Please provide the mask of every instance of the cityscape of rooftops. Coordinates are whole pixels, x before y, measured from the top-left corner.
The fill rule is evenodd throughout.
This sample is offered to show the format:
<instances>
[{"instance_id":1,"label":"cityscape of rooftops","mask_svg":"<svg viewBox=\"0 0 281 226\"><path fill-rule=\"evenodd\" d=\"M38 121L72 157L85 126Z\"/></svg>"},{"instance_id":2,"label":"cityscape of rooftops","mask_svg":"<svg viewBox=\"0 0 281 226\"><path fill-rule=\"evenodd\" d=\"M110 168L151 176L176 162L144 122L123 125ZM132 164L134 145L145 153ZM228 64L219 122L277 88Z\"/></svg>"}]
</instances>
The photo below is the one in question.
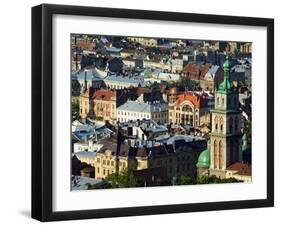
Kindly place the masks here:
<instances>
[{"instance_id":1,"label":"cityscape of rooftops","mask_svg":"<svg viewBox=\"0 0 281 226\"><path fill-rule=\"evenodd\" d=\"M85 190L139 187L234 183L252 183L251 114L252 43L246 42L178 39L76 34L71 34L72 137L71 190Z\"/></svg>"}]
</instances>

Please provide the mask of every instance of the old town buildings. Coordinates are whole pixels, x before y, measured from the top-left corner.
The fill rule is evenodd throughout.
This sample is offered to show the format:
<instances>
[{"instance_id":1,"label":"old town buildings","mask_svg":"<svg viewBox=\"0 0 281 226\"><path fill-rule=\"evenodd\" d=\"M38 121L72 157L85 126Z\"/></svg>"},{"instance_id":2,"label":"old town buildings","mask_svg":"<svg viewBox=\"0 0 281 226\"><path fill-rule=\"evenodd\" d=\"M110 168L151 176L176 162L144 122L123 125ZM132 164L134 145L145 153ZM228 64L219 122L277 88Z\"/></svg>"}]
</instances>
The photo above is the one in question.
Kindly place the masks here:
<instances>
[{"instance_id":1,"label":"old town buildings","mask_svg":"<svg viewBox=\"0 0 281 226\"><path fill-rule=\"evenodd\" d=\"M197 128L201 125L210 123L210 111L214 104L213 96L206 93L201 92L195 93L197 92L188 92L178 93L176 89L172 89L169 98L169 122L175 124L187 124Z\"/></svg>"},{"instance_id":2,"label":"old town buildings","mask_svg":"<svg viewBox=\"0 0 281 226\"><path fill-rule=\"evenodd\" d=\"M117 172L117 170L121 171L128 168L131 171L135 171L148 169L161 168L164 170L163 174L165 178L171 180L175 176L187 175L193 178L196 176L197 169L195 164L199 155L206 143L204 139L197 139L194 141L189 137L179 136L162 143L148 143L144 144L136 143L128 143L127 140L122 144L120 146L118 153L117 152L117 141L113 140L108 141L97 153L94 162L96 170L96 179L101 179ZM189 164L185 163L189 160Z\"/></svg>"},{"instance_id":3,"label":"old town buildings","mask_svg":"<svg viewBox=\"0 0 281 226\"><path fill-rule=\"evenodd\" d=\"M112 185L112 177L126 172L138 182L138 186L173 185L185 183L197 183L197 178L214 176L218 179L229 179L236 181L251 182L251 93L251 45L247 43L189 40L180 40L134 37L93 36L89 35L85 41L82 35L73 40L72 53L72 153L75 163L75 176L91 177L93 183Z\"/></svg>"},{"instance_id":4,"label":"old town buildings","mask_svg":"<svg viewBox=\"0 0 281 226\"><path fill-rule=\"evenodd\" d=\"M117 108L117 114L118 120L119 122L123 122L134 121L138 119L151 119L155 121L163 124L168 122L168 107L167 103L161 102L163 103L155 103L136 101L127 101L127 102Z\"/></svg>"}]
</instances>

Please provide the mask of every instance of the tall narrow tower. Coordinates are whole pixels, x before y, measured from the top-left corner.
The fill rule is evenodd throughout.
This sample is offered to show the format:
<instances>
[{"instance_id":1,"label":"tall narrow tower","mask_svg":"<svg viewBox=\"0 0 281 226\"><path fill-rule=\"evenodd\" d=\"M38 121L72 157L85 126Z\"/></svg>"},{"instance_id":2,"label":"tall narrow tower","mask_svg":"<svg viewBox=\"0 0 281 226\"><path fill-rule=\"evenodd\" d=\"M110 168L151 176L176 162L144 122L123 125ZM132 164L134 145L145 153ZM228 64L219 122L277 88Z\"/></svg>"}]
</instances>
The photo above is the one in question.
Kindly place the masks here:
<instances>
[{"instance_id":1,"label":"tall narrow tower","mask_svg":"<svg viewBox=\"0 0 281 226\"><path fill-rule=\"evenodd\" d=\"M238 91L237 90L230 81L230 68L231 68L229 60L227 56L223 65L224 73L224 80L215 91L215 106L212 112L212 131L210 137L211 144L210 149L210 175L215 175L219 177L224 178L225 176L226 168L233 163L238 162L242 160L241 144L241 111L239 107Z\"/></svg>"}]
</instances>

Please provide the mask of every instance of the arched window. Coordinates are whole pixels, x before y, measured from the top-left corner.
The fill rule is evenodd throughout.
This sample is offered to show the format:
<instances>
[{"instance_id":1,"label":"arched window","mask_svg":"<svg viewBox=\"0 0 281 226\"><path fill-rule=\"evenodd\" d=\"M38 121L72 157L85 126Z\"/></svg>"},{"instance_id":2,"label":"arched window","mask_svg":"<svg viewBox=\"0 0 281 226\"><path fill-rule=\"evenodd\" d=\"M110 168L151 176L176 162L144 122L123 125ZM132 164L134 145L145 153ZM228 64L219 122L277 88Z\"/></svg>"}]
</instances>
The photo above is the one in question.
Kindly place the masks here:
<instances>
[{"instance_id":1,"label":"arched window","mask_svg":"<svg viewBox=\"0 0 281 226\"><path fill-rule=\"evenodd\" d=\"M231 116L229 119L229 133L232 133L233 127L233 119Z\"/></svg>"},{"instance_id":2,"label":"arched window","mask_svg":"<svg viewBox=\"0 0 281 226\"><path fill-rule=\"evenodd\" d=\"M220 117L220 132L224 132L223 131L224 122L223 117Z\"/></svg>"},{"instance_id":3,"label":"arched window","mask_svg":"<svg viewBox=\"0 0 281 226\"><path fill-rule=\"evenodd\" d=\"M218 96L217 98L217 106L219 106L220 105L219 98Z\"/></svg>"},{"instance_id":4,"label":"arched window","mask_svg":"<svg viewBox=\"0 0 281 226\"><path fill-rule=\"evenodd\" d=\"M217 133L218 129L218 117L216 116L214 120L215 124L215 130Z\"/></svg>"},{"instance_id":5,"label":"arched window","mask_svg":"<svg viewBox=\"0 0 281 226\"><path fill-rule=\"evenodd\" d=\"M218 166L218 151L217 144L217 140L214 140L214 168L217 168Z\"/></svg>"},{"instance_id":6,"label":"arched window","mask_svg":"<svg viewBox=\"0 0 281 226\"><path fill-rule=\"evenodd\" d=\"M218 144L219 148L218 146L219 152L219 169L222 169L224 161L223 150L223 146L222 141L219 141L219 146Z\"/></svg>"},{"instance_id":7,"label":"arched window","mask_svg":"<svg viewBox=\"0 0 281 226\"><path fill-rule=\"evenodd\" d=\"M224 98L222 98L222 106L224 106Z\"/></svg>"}]
</instances>

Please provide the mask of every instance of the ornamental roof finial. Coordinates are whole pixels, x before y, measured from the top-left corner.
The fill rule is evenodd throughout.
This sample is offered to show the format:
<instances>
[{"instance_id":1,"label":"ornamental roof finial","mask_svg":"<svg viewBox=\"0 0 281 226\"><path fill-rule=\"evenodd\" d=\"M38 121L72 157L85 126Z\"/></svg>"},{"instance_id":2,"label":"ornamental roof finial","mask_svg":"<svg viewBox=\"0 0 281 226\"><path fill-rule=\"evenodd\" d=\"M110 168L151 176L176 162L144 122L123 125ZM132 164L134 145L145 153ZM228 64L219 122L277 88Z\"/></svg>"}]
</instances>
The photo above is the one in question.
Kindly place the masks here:
<instances>
[{"instance_id":1,"label":"ornamental roof finial","mask_svg":"<svg viewBox=\"0 0 281 226\"><path fill-rule=\"evenodd\" d=\"M223 65L224 75L224 81L219 85L218 90L219 91L221 91L228 92L233 90L233 85L231 81L230 80L230 74L231 64L228 56L227 55L225 61Z\"/></svg>"}]
</instances>

